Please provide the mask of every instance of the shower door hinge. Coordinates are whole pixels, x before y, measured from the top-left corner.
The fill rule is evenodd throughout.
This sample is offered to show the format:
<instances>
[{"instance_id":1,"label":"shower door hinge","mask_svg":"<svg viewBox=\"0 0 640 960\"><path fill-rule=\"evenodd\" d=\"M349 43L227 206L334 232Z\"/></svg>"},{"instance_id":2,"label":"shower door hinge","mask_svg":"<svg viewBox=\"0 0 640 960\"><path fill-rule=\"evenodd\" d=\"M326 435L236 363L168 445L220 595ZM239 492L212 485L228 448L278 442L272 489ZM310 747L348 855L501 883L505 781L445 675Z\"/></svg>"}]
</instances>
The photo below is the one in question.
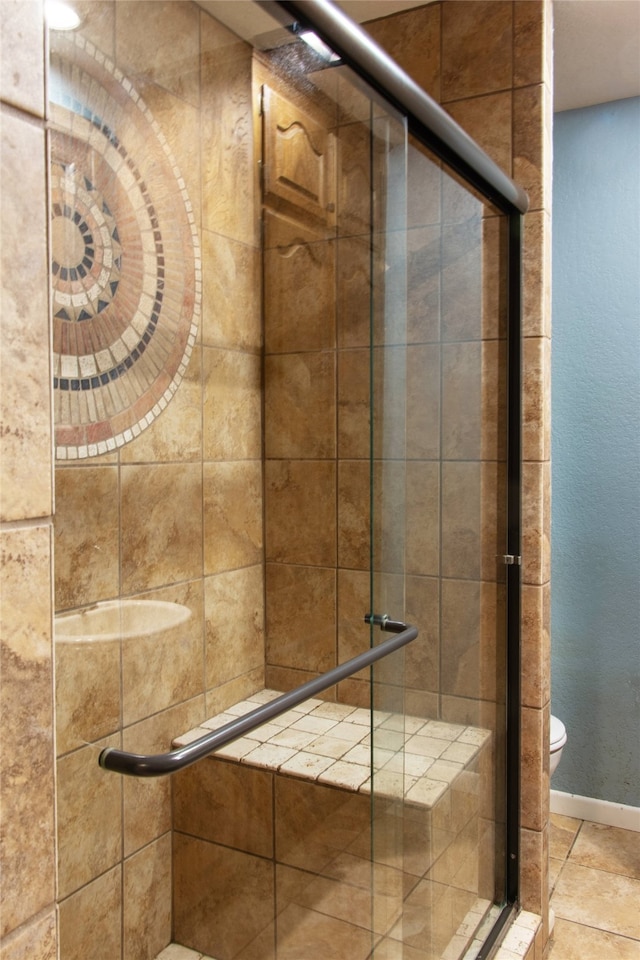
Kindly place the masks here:
<instances>
[{"instance_id":1,"label":"shower door hinge","mask_svg":"<svg viewBox=\"0 0 640 960\"><path fill-rule=\"evenodd\" d=\"M505 565L521 565L522 559L520 555L515 555L507 554L500 557L500 558Z\"/></svg>"}]
</instances>

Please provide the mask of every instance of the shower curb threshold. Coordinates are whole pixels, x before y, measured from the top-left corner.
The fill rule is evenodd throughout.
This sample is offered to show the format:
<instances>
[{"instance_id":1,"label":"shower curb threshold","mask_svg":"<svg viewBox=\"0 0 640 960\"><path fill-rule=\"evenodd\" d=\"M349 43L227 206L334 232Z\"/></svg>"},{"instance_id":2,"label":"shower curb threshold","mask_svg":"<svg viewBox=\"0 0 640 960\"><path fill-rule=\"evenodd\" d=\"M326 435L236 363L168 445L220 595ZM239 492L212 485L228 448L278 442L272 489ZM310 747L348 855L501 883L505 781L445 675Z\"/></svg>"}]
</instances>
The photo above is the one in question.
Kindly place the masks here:
<instances>
[{"instance_id":1,"label":"shower curb threshold","mask_svg":"<svg viewBox=\"0 0 640 960\"><path fill-rule=\"evenodd\" d=\"M542 918L536 914L526 911L521 911L508 928L502 941L493 956L493 960L537 960L542 957ZM476 910L470 912L442 955L441 960L475 960L487 934L501 908L494 906L487 912L484 908L484 919L480 925L473 925L487 901L479 901ZM176 943L171 943L157 955L156 960L216 960L216 958ZM474 938L469 945L469 925L475 932ZM460 952L461 946L465 953Z\"/></svg>"}]
</instances>

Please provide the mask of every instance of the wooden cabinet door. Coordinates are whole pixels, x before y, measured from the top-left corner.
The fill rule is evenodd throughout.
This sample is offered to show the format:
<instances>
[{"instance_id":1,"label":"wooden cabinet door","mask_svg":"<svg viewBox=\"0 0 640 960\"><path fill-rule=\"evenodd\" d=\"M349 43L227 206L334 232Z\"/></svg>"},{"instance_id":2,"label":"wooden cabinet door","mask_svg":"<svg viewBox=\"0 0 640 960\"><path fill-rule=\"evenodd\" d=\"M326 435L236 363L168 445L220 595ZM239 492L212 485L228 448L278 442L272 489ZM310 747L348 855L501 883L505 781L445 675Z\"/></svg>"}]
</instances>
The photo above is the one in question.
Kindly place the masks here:
<instances>
[{"instance_id":1,"label":"wooden cabinet door","mask_svg":"<svg viewBox=\"0 0 640 960\"><path fill-rule=\"evenodd\" d=\"M296 219L312 221L331 228L335 221L335 159L334 134L308 115L299 107L265 85L263 89L263 120L264 142L263 164L264 203Z\"/></svg>"}]
</instances>

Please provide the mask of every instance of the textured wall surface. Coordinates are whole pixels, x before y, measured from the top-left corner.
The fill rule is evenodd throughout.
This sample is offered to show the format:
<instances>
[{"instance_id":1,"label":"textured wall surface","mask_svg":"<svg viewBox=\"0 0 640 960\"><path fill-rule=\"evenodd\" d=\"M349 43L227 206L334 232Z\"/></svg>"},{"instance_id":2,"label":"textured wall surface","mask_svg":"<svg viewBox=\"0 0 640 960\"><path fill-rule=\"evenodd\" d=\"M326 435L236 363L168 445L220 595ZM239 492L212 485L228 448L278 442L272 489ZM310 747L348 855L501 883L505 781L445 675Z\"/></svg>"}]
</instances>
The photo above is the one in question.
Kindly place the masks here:
<instances>
[{"instance_id":1,"label":"textured wall surface","mask_svg":"<svg viewBox=\"0 0 640 960\"><path fill-rule=\"evenodd\" d=\"M639 703L640 577L640 287L637 267L640 236L640 99L634 98L556 114L554 133L554 217L553 490L552 709L566 724L569 740L552 786L561 790L608 801L640 805Z\"/></svg>"}]
</instances>

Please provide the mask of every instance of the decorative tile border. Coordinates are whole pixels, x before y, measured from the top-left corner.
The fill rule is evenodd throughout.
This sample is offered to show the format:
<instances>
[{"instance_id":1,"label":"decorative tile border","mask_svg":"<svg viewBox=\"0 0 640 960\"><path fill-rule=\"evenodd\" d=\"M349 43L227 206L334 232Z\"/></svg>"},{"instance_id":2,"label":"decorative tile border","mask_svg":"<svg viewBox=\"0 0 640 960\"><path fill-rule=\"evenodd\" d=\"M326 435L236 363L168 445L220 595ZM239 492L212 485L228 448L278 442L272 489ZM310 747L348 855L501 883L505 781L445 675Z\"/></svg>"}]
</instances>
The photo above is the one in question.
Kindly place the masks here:
<instances>
[{"instance_id":1,"label":"decorative tile border","mask_svg":"<svg viewBox=\"0 0 640 960\"><path fill-rule=\"evenodd\" d=\"M202 297L202 276L200 246L193 211L184 181L162 130L136 89L108 57L80 35L57 35L51 57L51 227L54 334L54 397L57 459L79 459L107 453L134 439L165 409L182 380L196 340Z\"/></svg>"}]
</instances>

